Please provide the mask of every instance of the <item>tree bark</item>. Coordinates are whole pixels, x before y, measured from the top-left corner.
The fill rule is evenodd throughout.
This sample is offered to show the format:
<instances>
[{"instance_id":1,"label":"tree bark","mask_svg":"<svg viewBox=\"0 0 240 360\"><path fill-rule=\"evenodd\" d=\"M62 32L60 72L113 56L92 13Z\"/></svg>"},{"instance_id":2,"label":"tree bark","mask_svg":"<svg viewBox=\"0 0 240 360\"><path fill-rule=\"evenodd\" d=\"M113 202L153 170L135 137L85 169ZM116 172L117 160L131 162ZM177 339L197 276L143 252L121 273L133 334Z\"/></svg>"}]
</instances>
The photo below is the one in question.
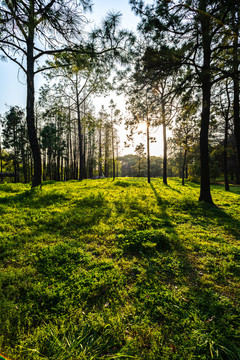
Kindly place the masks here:
<instances>
[{"instance_id":1,"label":"tree bark","mask_svg":"<svg viewBox=\"0 0 240 360\"><path fill-rule=\"evenodd\" d=\"M238 48L239 30L239 22L240 24L239 15L239 11L237 8L233 13L233 20L234 24L233 25L234 30L233 51L233 73L234 95L233 113L234 123L234 133L236 144L237 160L238 164L237 169L238 173L237 178L238 180L240 177L240 126L239 99L239 76L238 72L239 68L239 56L238 52L239 52Z\"/></svg>"},{"instance_id":2,"label":"tree bark","mask_svg":"<svg viewBox=\"0 0 240 360\"><path fill-rule=\"evenodd\" d=\"M106 125L105 130L105 152L104 169L104 173L105 177L109 178L109 142L108 144L109 136L109 132L108 125Z\"/></svg>"},{"instance_id":3,"label":"tree bark","mask_svg":"<svg viewBox=\"0 0 240 360\"><path fill-rule=\"evenodd\" d=\"M210 190L209 156L208 142L209 126L210 117L211 83L211 74L210 70L211 56L211 46L210 23L210 18L206 14L206 0L202 0L200 3L200 8L201 12L199 16L201 24L202 36L203 56L202 79L202 108L201 119L200 142L200 154L201 176L201 185L199 201L203 201L207 203L213 203Z\"/></svg>"},{"instance_id":4,"label":"tree bark","mask_svg":"<svg viewBox=\"0 0 240 360\"><path fill-rule=\"evenodd\" d=\"M148 166L147 169L148 179L148 183L150 183L151 172L150 167L150 144L149 129L149 120L147 116L147 162Z\"/></svg>"},{"instance_id":5,"label":"tree bark","mask_svg":"<svg viewBox=\"0 0 240 360\"><path fill-rule=\"evenodd\" d=\"M78 90L77 81L76 83L76 95L77 115L78 131L78 135L79 153L80 164L79 179L80 181L84 179L84 173L83 154L83 141L81 121L80 108L80 104Z\"/></svg>"},{"instance_id":6,"label":"tree bark","mask_svg":"<svg viewBox=\"0 0 240 360\"><path fill-rule=\"evenodd\" d=\"M182 184L184 187L185 183L184 181L185 175L186 159L187 157L187 150L185 147L183 160L182 171Z\"/></svg>"},{"instance_id":7,"label":"tree bark","mask_svg":"<svg viewBox=\"0 0 240 360\"><path fill-rule=\"evenodd\" d=\"M113 120L111 126L112 127L111 131L112 129L112 165L113 167L112 172L113 182L115 179L115 161L114 146L114 133Z\"/></svg>"},{"instance_id":8,"label":"tree bark","mask_svg":"<svg viewBox=\"0 0 240 360\"><path fill-rule=\"evenodd\" d=\"M98 169L99 177L102 177L103 173L102 168L102 128L100 124L99 131L99 146L98 163Z\"/></svg>"},{"instance_id":9,"label":"tree bark","mask_svg":"<svg viewBox=\"0 0 240 360\"><path fill-rule=\"evenodd\" d=\"M228 191L229 191L228 171L227 151L228 139L228 114L225 119L225 129L224 146L224 154L223 152L224 160L224 172L225 186L225 190Z\"/></svg>"},{"instance_id":10,"label":"tree bark","mask_svg":"<svg viewBox=\"0 0 240 360\"><path fill-rule=\"evenodd\" d=\"M32 187L35 187L41 185L42 166L41 165L41 155L35 126L34 111L34 58L33 54L34 40L33 31L30 27L27 43L27 117L27 121L28 135L33 157L33 162L34 172L32 180Z\"/></svg>"},{"instance_id":11,"label":"tree bark","mask_svg":"<svg viewBox=\"0 0 240 360\"><path fill-rule=\"evenodd\" d=\"M166 186L167 184L167 146L166 129L166 123L165 112L165 108L164 99L162 99L162 117L163 135L163 182Z\"/></svg>"}]
</instances>

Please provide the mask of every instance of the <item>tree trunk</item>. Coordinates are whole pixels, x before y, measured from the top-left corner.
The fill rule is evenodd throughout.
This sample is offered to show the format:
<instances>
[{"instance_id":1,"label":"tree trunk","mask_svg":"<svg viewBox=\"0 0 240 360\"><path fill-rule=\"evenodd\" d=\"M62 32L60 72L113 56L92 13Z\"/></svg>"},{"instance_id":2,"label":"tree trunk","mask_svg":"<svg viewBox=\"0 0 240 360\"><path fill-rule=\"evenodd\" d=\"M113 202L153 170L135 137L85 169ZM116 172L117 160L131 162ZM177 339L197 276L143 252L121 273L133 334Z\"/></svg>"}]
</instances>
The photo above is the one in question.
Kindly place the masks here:
<instances>
[{"instance_id":1,"label":"tree trunk","mask_svg":"<svg viewBox=\"0 0 240 360\"><path fill-rule=\"evenodd\" d=\"M40 149L37 137L37 134L35 126L34 111L34 58L33 53L34 39L33 32L30 28L29 32L29 36L27 42L27 117L27 121L28 135L33 157L33 162L34 172L32 180L32 187L35 187L41 185L41 176L42 172L41 161L41 156Z\"/></svg>"},{"instance_id":2,"label":"tree trunk","mask_svg":"<svg viewBox=\"0 0 240 360\"><path fill-rule=\"evenodd\" d=\"M151 176L150 171L151 173L150 166L150 144L149 129L149 120L147 116L147 162L148 166L147 171L148 179L148 183L150 183L150 178Z\"/></svg>"},{"instance_id":3,"label":"tree trunk","mask_svg":"<svg viewBox=\"0 0 240 360\"><path fill-rule=\"evenodd\" d=\"M228 114L225 119L225 129L224 146L224 151L223 155L224 159L224 172L225 186L225 190L228 191L229 191L228 171L227 151L228 139Z\"/></svg>"},{"instance_id":4,"label":"tree trunk","mask_svg":"<svg viewBox=\"0 0 240 360\"><path fill-rule=\"evenodd\" d=\"M76 82L76 91L77 109L77 114L78 132L78 139L79 151L80 167L79 176L79 180L83 180L84 178L84 173L83 154L83 147L82 128L81 124L80 107L80 102L79 100L78 87Z\"/></svg>"},{"instance_id":5,"label":"tree trunk","mask_svg":"<svg viewBox=\"0 0 240 360\"><path fill-rule=\"evenodd\" d=\"M46 159L46 150L44 150L43 153L43 181L46 181L47 172L47 168L46 163L47 162Z\"/></svg>"},{"instance_id":6,"label":"tree trunk","mask_svg":"<svg viewBox=\"0 0 240 360\"><path fill-rule=\"evenodd\" d=\"M99 177L102 177L103 173L102 168L102 129L100 125L99 132L99 147L98 162L98 169Z\"/></svg>"},{"instance_id":7,"label":"tree trunk","mask_svg":"<svg viewBox=\"0 0 240 360\"><path fill-rule=\"evenodd\" d=\"M115 179L115 161L114 146L114 134L113 121L111 125L112 129L112 158L113 174L112 172L113 182Z\"/></svg>"},{"instance_id":8,"label":"tree trunk","mask_svg":"<svg viewBox=\"0 0 240 360\"><path fill-rule=\"evenodd\" d=\"M162 99L162 117L163 135L163 182L166 186L167 184L167 146L166 129L166 123L165 112L165 108L164 99Z\"/></svg>"},{"instance_id":9,"label":"tree trunk","mask_svg":"<svg viewBox=\"0 0 240 360\"><path fill-rule=\"evenodd\" d=\"M238 35L239 30L238 27L240 22L237 13L237 9L234 15L233 13L233 21L235 20L236 24L234 24L234 30L233 51L233 70L234 76L233 74L234 94L233 114L234 122L234 133L236 144L237 160L238 164L237 168L238 174L237 179L239 179L240 177L239 171L240 169L240 124L239 103L239 76L238 72L239 66L239 56L238 43L239 33Z\"/></svg>"},{"instance_id":10,"label":"tree trunk","mask_svg":"<svg viewBox=\"0 0 240 360\"><path fill-rule=\"evenodd\" d=\"M104 168L104 173L105 177L109 178L109 142L108 144L109 136L109 131L108 124L105 129L105 151Z\"/></svg>"},{"instance_id":11,"label":"tree trunk","mask_svg":"<svg viewBox=\"0 0 240 360\"><path fill-rule=\"evenodd\" d=\"M86 160L87 143L86 130L86 122L85 118L86 114L86 105L84 100L83 106L84 112L83 117L84 115L83 128L83 175L84 179L87 178Z\"/></svg>"},{"instance_id":12,"label":"tree trunk","mask_svg":"<svg viewBox=\"0 0 240 360\"><path fill-rule=\"evenodd\" d=\"M51 154L49 151L48 156L48 175L50 180L52 180L52 173L51 158Z\"/></svg>"},{"instance_id":13,"label":"tree trunk","mask_svg":"<svg viewBox=\"0 0 240 360\"><path fill-rule=\"evenodd\" d=\"M185 173L186 162L187 154L187 150L185 147L183 160L182 171L182 184L184 187L185 183L184 184Z\"/></svg>"},{"instance_id":14,"label":"tree trunk","mask_svg":"<svg viewBox=\"0 0 240 360\"><path fill-rule=\"evenodd\" d=\"M74 123L74 132L73 137L74 135L73 142L73 179L76 180L78 179L78 173L77 160L78 162L77 157L77 152L76 154L77 150L76 151L77 147L77 144L76 135L77 137L76 132L77 134L76 127L76 123Z\"/></svg>"},{"instance_id":15,"label":"tree trunk","mask_svg":"<svg viewBox=\"0 0 240 360\"><path fill-rule=\"evenodd\" d=\"M117 140L117 150L116 165L116 177L120 176L119 175L119 160L118 162L119 154L119 143Z\"/></svg>"},{"instance_id":16,"label":"tree trunk","mask_svg":"<svg viewBox=\"0 0 240 360\"><path fill-rule=\"evenodd\" d=\"M200 12L199 16L201 24L202 34L203 57L202 78L202 107L201 120L200 143L200 153L201 175L201 187L199 201L203 201L209 203L213 203L210 190L209 158L208 147L208 136L209 130L210 110L211 88L210 69L211 47L210 24L210 18L206 14L206 0L202 0L200 3L200 10L203 12Z\"/></svg>"}]
</instances>

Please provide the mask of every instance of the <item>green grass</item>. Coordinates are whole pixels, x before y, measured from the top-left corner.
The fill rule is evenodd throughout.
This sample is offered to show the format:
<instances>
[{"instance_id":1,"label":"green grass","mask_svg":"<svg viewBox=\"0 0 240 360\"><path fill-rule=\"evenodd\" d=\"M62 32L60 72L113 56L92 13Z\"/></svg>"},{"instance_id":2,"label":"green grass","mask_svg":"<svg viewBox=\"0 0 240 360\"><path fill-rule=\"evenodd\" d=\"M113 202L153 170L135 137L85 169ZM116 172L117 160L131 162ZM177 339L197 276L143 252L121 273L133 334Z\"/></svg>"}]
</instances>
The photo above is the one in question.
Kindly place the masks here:
<instances>
[{"instance_id":1,"label":"green grass","mask_svg":"<svg viewBox=\"0 0 240 360\"><path fill-rule=\"evenodd\" d=\"M31 190L29 185L17 184L0 184L0 257L1 261L0 282L0 351L12 360L123 359L138 359L142 360L167 359L240 359L240 187L231 187L231 192L225 192L222 185L211 186L215 207L198 202L199 186L188 182L183 188L179 179L169 180L169 186L163 186L161 179L153 179L150 186L144 179L119 178L114 182L104 179L98 180L72 181L64 183L45 183L41 189Z\"/></svg>"}]
</instances>

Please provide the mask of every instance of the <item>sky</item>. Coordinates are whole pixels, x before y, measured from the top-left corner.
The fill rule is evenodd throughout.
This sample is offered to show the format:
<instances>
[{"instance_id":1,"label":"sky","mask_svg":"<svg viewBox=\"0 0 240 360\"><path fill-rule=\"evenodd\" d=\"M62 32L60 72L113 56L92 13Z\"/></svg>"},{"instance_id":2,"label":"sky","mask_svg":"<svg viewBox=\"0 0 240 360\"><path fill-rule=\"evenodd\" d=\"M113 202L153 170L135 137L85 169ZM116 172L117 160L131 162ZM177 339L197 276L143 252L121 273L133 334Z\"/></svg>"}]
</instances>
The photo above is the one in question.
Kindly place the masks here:
<instances>
[{"instance_id":1,"label":"sky","mask_svg":"<svg viewBox=\"0 0 240 360\"><path fill-rule=\"evenodd\" d=\"M7 61L0 61L0 114L4 114L10 105L17 105L24 108L26 104L26 82L23 74L14 63L9 60ZM121 26L135 32L139 18L134 15L128 2L128 0L95 0L92 13L87 13L86 16L91 22L91 27L99 25L109 11L122 13ZM139 136L135 136L135 143L133 147L131 146L125 150L123 145L126 140L126 134L124 129L124 125L118 128L121 141L121 154L133 153L136 146L141 142L145 143L145 137ZM112 97L116 103L117 101L118 108L124 113L125 108L124 103L124 97L113 94L108 98L103 98L95 99L96 108L99 108L103 104L107 108L109 100ZM154 130L152 136L156 136L157 142L151 145L151 154L157 156L162 155L162 140L161 132ZM44 82L44 81L41 75L37 75L35 79L35 87L37 92L39 88Z\"/></svg>"}]
</instances>

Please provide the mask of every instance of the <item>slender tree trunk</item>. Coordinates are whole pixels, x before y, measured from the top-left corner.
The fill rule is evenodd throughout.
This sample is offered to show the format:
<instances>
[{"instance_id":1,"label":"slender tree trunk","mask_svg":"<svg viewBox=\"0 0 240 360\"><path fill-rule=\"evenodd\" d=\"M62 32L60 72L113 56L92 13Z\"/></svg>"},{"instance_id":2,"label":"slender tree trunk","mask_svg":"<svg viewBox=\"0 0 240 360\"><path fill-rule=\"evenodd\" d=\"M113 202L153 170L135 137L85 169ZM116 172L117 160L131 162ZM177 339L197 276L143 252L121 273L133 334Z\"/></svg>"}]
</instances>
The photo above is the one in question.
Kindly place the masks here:
<instances>
[{"instance_id":1,"label":"slender tree trunk","mask_svg":"<svg viewBox=\"0 0 240 360\"><path fill-rule=\"evenodd\" d=\"M71 128L70 131L69 143L70 151L70 160L71 158L70 165L70 179L74 179L74 163L73 150L72 141L72 137Z\"/></svg>"},{"instance_id":2,"label":"slender tree trunk","mask_svg":"<svg viewBox=\"0 0 240 360\"><path fill-rule=\"evenodd\" d=\"M60 180L63 181L64 179L64 157L62 153L61 158L61 167Z\"/></svg>"},{"instance_id":3,"label":"slender tree trunk","mask_svg":"<svg viewBox=\"0 0 240 360\"><path fill-rule=\"evenodd\" d=\"M47 171L46 164L46 150L44 150L43 153L43 181L46 181L46 175Z\"/></svg>"},{"instance_id":4,"label":"slender tree trunk","mask_svg":"<svg viewBox=\"0 0 240 360\"><path fill-rule=\"evenodd\" d=\"M16 163L17 167L17 182L20 182L20 169L19 156L17 158L17 165Z\"/></svg>"},{"instance_id":5,"label":"slender tree trunk","mask_svg":"<svg viewBox=\"0 0 240 360\"><path fill-rule=\"evenodd\" d=\"M69 174L68 176L69 172L70 168L69 169L70 158L70 154L69 139L69 134L68 132L67 139L67 151L65 160L64 179L65 181L69 179Z\"/></svg>"},{"instance_id":6,"label":"slender tree trunk","mask_svg":"<svg viewBox=\"0 0 240 360\"><path fill-rule=\"evenodd\" d=\"M224 146L224 151L223 155L224 159L224 172L225 186L225 190L228 191L229 191L228 171L228 163L227 154L228 136L228 114L225 119L225 129Z\"/></svg>"},{"instance_id":7,"label":"slender tree trunk","mask_svg":"<svg viewBox=\"0 0 240 360\"><path fill-rule=\"evenodd\" d=\"M26 162L27 162L26 152L24 148L24 131L23 127L21 127L21 131L20 135L21 137L20 142L21 140L20 150L22 162L23 169L24 183L27 183L27 166Z\"/></svg>"},{"instance_id":8,"label":"slender tree trunk","mask_svg":"<svg viewBox=\"0 0 240 360\"><path fill-rule=\"evenodd\" d=\"M17 183L17 155L16 140L16 135L15 126L13 127L14 143L14 182Z\"/></svg>"},{"instance_id":9,"label":"slender tree trunk","mask_svg":"<svg viewBox=\"0 0 240 360\"><path fill-rule=\"evenodd\" d=\"M33 178L33 159L31 155L30 158L30 182Z\"/></svg>"},{"instance_id":10,"label":"slender tree trunk","mask_svg":"<svg viewBox=\"0 0 240 360\"><path fill-rule=\"evenodd\" d=\"M69 105L68 122L68 155L67 164L68 167L66 180L68 180L72 179L73 169L73 164L72 147L72 141L71 124L71 114L70 103L69 101Z\"/></svg>"},{"instance_id":11,"label":"slender tree trunk","mask_svg":"<svg viewBox=\"0 0 240 360\"><path fill-rule=\"evenodd\" d=\"M77 153L76 155L77 150L75 149L77 149L76 132L76 124L74 121L74 126L73 143L73 179L78 179L77 162Z\"/></svg>"},{"instance_id":12,"label":"slender tree trunk","mask_svg":"<svg viewBox=\"0 0 240 360\"><path fill-rule=\"evenodd\" d=\"M184 181L185 175L186 159L187 157L187 150L185 147L183 160L182 171L182 184L184 187L185 183Z\"/></svg>"},{"instance_id":13,"label":"slender tree trunk","mask_svg":"<svg viewBox=\"0 0 240 360\"><path fill-rule=\"evenodd\" d=\"M92 178L93 176L93 146L94 148L93 138L91 133L91 131L89 135L88 146L88 162L87 160L88 166L88 170L89 178Z\"/></svg>"},{"instance_id":14,"label":"slender tree trunk","mask_svg":"<svg viewBox=\"0 0 240 360\"><path fill-rule=\"evenodd\" d=\"M149 127L149 120L147 116L147 165L148 163L147 171L148 179L148 183L150 183L151 172L150 167L150 144Z\"/></svg>"},{"instance_id":15,"label":"slender tree trunk","mask_svg":"<svg viewBox=\"0 0 240 360\"><path fill-rule=\"evenodd\" d=\"M112 172L113 182L115 179L115 161L114 146L114 135L113 120L111 125L112 129L112 159L113 173Z\"/></svg>"},{"instance_id":16,"label":"slender tree trunk","mask_svg":"<svg viewBox=\"0 0 240 360\"><path fill-rule=\"evenodd\" d=\"M77 112L78 133L78 139L79 151L80 167L79 176L79 180L83 180L84 178L84 173L83 154L83 143L82 128L80 110L80 104L78 90L77 81L76 84L76 88Z\"/></svg>"},{"instance_id":17,"label":"slender tree trunk","mask_svg":"<svg viewBox=\"0 0 240 360\"><path fill-rule=\"evenodd\" d=\"M201 187L199 201L203 201L209 203L213 203L210 190L210 182L209 163L208 136L209 130L210 110L211 88L210 68L211 48L210 23L210 18L206 14L206 0L200 0L200 10L202 11L199 15L201 24L202 32L203 54L202 82L202 107L201 120L200 143L200 153L201 175Z\"/></svg>"},{"instance_id":18,"label":"slender tree trunk","mask_svg":"<svg viewBox=\"0 0 240 360\"><path fill-rule=\"evenodd\" d=\"M29 171L30 165L29 158L29 154L27 150L26 152L26 170L27 182L31 181L30 180Z\"/></svg>"},{"instance_id":19,"label":"slender tree trunk","mask_svg":"<svg viewBox=\"0 0 240 360\"><path fill-rule=\"evenodd\" d=\"M109 138L109 132L108 125L106 125L105 132L105 152L104 167L104 171L105 177L109 178L109 142L108 144Z\"/></svg>"},{"instance_id":20,"label":"slender tree trunk","mask_svg":"<svg viewBox=\"0 0 240 360\"><path fill-rule=\"evenodd\" d=\"M32 186L35 187L41 184L42 166L41 168L41 155L35 126L34 109L34 57L33 53L34 41L33 30L31 29L31 25L29 25L29 35L27 41L27 121L28 135L33 157L34 165L34 174L32 180Z\"/></svg>"},{"instance_id":21,"label":"slender tree trunk","mask_svg":"<svg viewBox=\"0 0 240 360\"><path fill-rule=\"evenodd\" d=\"M167 184L167 146L166 125L166 120L165 109L164 98L162 101L162 117L163 135L163 182L166 186Z\"/></svg>"},{"instance_id":22,"label":"slender tree trunk","mask_svg":"<svg viewBox=\"0 0 240 360\"><path fill-rule=\"evenodd\" d=\"M56 172L56 180L59 181L60 181L60 172L61 158L60 151L58 151L57 157Z\"/></svg>"},{"instance_id":23,"label":"slender tree trunk","mask_svg":"<svg viewBox=\"0 0 240 360\"><path fill-rule=\"evenodd\" d=\"M100 125L99 132L99 148L98 163L98 167L99 177L102 177L103 173L102 168L102 129Z\"/></svg>"},{"instance_id":24,"label":"slender tree trunk","mask_svg":"<svg viewBox=\"0 0 240 360\"><path fill-rule=\"evenodd\" d=\"M239 184L240 172L239 174L240 168L240 116L239 109L240 111L239 104L240 99L239 96L239 72L238 74L239 66L239 47L238 43L239 37L239 26L240 22L239 15L239 4L238 7L233 13L234 30L233 51L233 70L234 76L233 74L234 94L233 114L234 122L234 132L236 144L237 160L238 164L237 168L238 174L237 178Z\"/></svg>"},{"instance_id":25,"label":"slender tree trunk","mask_svg":"<svg viewBox=\"0 0 240 360\"><path fill-rule=\"evenodd\" d=\"M86 159L87 144L86 129L86 119L85 121L86 113L86 105L84 100L83 107L83 114L84 118L83 125L83 177L86 178L87 178Z\"/></svg>"},{"instance_id":26,"label":"slender tree trunk","mask_svg":"<svg viewBox=\"0 0 240 360\"><path fill-rule=\"evenodd\" d=\"M116 165L116 175L117 179L119 175L119 162L118 157L119 159L119 143L117 140L117 150Z\"/></svg>"},{"instance_id":27,"label":"slender tree trunk","mask_svg":"<svg viewBox=\"0 0 240 360\"><path fill-rule=\"evenodd\" d=\"M226 82L226 92L228 103L227 109L225 114L225 125L224 144L223 159L224 173L225 187L225 191L229 191L230 190L229 186L228 173L228 156L227 152L228 142L228 138L229 120L229 116L231 104L231 101L228 86L228 82Z\"/></svg>"}]
</instances>

